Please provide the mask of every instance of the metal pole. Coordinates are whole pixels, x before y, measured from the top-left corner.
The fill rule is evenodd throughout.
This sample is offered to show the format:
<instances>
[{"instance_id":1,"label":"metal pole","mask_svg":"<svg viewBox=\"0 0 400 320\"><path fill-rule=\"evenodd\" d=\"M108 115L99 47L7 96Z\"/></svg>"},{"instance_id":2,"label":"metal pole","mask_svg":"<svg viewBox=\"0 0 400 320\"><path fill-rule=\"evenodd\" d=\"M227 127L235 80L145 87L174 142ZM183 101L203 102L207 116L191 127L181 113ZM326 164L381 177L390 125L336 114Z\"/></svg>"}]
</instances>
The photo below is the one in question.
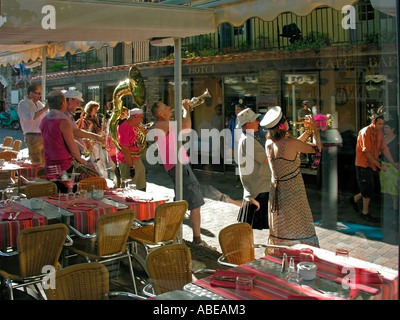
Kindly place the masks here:
<instances>
[{"instance_id":1,"label":"metal pole","mask_svg":"<svg viewBox=\"0 0 400 320\"><path fill-rule=\"evenodd\" d=\"M175 200L182 200L183 196L182 179L182 165L179 160L179 151L182 147L182 141L180 141L179 136L182 129L182 96L181 83L182 79L181 60L181 39L177 37L174 41L174 66L175 98L175 119L177 122L176 149L177 153L176 158L177 160L175 176ZM178 234L178 241L182 243L183 234L182 226Z\"/></svg>"},{"instance_id":2,"label":"metal pole","mask_svg":"<svg viewBox=\"0 0 400 320\"><path fill-rule=\"evenodd\" d=\"M42 89L42 97L43 103L46 99L46 95L47 97L46 90L46 72L47 72L46 68L47 60L47 46L44 46L42 49L42 64L41 68L42 74L42 81L41 85Z\"/></svg>"}]
</instances>

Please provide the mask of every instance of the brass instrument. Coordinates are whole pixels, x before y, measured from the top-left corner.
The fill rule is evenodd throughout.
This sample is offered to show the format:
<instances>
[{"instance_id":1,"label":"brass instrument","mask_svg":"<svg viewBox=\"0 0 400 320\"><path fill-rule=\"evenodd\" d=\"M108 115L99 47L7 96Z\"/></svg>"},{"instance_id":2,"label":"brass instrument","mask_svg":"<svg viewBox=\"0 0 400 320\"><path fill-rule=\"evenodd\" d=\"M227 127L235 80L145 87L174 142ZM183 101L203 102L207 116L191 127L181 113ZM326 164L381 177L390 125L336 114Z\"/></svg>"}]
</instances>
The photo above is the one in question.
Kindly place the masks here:
<instances>
[{"instance_id":1,"label":"brass instrument","mask_svg":"<svg viewBox=\"0 0 400 320\"><path fill-rule=\"evenodd\" d=\"M203 94L198 97L193 97L191 100L192 105L191 106L191 112L196 107L203 104L205 102L205 98L207 97L211 97L211 95L208 90L207 88L206 90Z\"/></svg>"},{"instance_id":2,"label":"brass instrument","mask_svg":"<svg viewBox=\"0 0 400 320\"><path fill-rule=\"evenodd\" d=\"M133 101L136 107L142 109L145 104L145 95L146 97L144 81L138 68L133 66L129 69L128 78L120 82L115 89L113 93L113 110L108 126L110 137L117 149L122 152L121 147L119 143L117 131L118 122L123 110L123 105L122 98L127 95L132 95ZM146 148L146 135L148 130L145 129L145 125L140 125L137 130L139 143L139 151L130 153L132 157L138 157L142 155Z\"/></svg>"}]
</instances>

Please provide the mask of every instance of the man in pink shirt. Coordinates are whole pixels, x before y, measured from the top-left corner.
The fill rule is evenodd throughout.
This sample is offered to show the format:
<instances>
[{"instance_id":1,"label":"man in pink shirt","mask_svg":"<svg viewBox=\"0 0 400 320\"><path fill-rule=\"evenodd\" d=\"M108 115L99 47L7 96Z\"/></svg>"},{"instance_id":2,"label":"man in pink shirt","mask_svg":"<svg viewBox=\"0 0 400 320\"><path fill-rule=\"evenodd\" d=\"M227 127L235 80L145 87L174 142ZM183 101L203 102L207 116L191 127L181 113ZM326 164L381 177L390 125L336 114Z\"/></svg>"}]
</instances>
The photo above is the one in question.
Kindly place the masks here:
<instances>
[{"instance_id":1,"label":"man in pink shirt","mask_svg":"<svg viewBox=\"0 0 400 320\"><path fill-rule=\"evenodd\" d=\"M140 148L137 131L139 126L143 121L143 109L135 108L129 111L129 117L117 127L117 131L119 142L122 152L117 149L117 159L118 167L120 171L121 181L131 178L132 179L131 183L136 184L136 188L139 190L146 191L146 170L140 156L132 156L132 153L138 152Z\"/></svg>"},{"instance_id":2,"label":"man in pink shirt","mask_svg":"<svg viewBox=\"0 0 400 320\"><path fill-rule=\"evenodd\" d=\"M369 212L369 206L371 198L374 193L376 183L379 183L379 170L386 170L387 166L381 164L379 157L380 153L386 156L390 163L397 168L399 168L399 163L395 163L389 150L385 142L383 131L384 119L383 115L375 115L370 125L365 127L359 131L356 148L356 157L355 161L356 171L356 175L360 192L355 196L350 198L350 202L356 212L359 212L357 202L362 199L363 208L360 216L365 220L369 222L379 222L378 218L372 216Z\"/></svg>"},{"instance_id":3,"label":"man in pink shirt","mask_svg":"<svg viewBox=\"0 0 400 320\"><path fill-rule=\"evenodd\" d=\"M172 113L171 108L162 102L158 101L152 105L152 115L158 120L153 129L158 129L156 133L157 144L160 157L165 169L175 185L175 170L178 159L182 164L183 200L187 201L190 212L190 222L193 233L193 244L205 247L214 250L217 249L209 246L201 237L201 206L205 204L203 196L201 192L199 183L190 166L189 162L189 158L184 148L179 149L181 152L178 158L176 157L177 153L176 138L179 133L174 130L176 128L170 120ZM192 104L189 99L182 100L182 130L190 130L192 125L190 114Z\"/></svg>"}]
</instances>

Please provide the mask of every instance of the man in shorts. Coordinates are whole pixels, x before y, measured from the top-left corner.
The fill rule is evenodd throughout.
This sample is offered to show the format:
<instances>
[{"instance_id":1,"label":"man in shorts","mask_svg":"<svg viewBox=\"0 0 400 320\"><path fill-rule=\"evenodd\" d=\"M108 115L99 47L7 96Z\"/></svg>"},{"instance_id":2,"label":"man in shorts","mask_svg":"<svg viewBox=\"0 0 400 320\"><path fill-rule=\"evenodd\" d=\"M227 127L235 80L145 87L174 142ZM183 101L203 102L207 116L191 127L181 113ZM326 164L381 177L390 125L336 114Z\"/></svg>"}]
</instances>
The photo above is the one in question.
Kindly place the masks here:
<instances>
[{"instance_id":1,"label":"man in shorts","mask_svg":"<svg viewBox=\"0 0 400 320\"><path fill-rule=\"evenodd\" d=\"M371 215L369 211L369 207L370 201L374 193L376 185L379 184L379 170L387 170L387 165L382 165L379 158L381 153L385 156L394 167L399 168L399 163L395 163L385 141L383 131L383 126L385 121L383 115L375 115L370 125L363 128L359 131L356 148L356 157L355 161L356 169L356 175L360 193L350 198L350 202L356 212L359 212L357 202L362 199L362 212L360 213L360 217L369 222L379 222L378 218Z\"/></svg>"},{"instance_id":2,"label":"man in shorts","mask_svg":"<svg viewBox=\"0 0 400 320\"><path fill-rule=\"evenodd\" d=\"M170 119L172 115L171 108L160 101L152 104L152 115L158 120L154 127L156 138L159 154L165 169L173 181L174 185L176 184L175 177L175 170L177 162L176 154L177 156L176 135L180 133L175 130L176 126L172 125ZM201 215L200 211L205 202L201 192L199 183L192 170L189 163L189 158L184 148L181 148L181 153L178 160L182 162L183 188L183 199L188 202L188 208L190 211L190 222L193 233L193 244L199 245L211 249L216 250L208 245L201 237ZM188 98L182 101L183 116L182 119L182 130L190 130L192 125L191 121L190 112L192 103Z\"/></svg>"}]
</instances>

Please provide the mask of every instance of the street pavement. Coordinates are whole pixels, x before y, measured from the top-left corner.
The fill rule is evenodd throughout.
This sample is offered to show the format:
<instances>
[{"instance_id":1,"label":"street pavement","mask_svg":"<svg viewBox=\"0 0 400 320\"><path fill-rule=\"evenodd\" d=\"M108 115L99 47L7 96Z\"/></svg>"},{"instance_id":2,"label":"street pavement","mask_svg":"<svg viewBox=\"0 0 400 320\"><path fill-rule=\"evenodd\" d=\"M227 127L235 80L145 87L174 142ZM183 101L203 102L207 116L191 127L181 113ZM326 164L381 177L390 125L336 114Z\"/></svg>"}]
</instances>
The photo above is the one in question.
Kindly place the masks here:
<instances>
[{"instance_id":1,"label":"street pavement","mask_svg":"<svg viewBox=\"0 0 400 320\"><path fill-rule=\"evenodd\" d=\"M337 248L347 248L351 257L357 258L393 269L398 270L398 243L388 243L383 241L368 239L365 234L360 231L353 235L346 234L333 229L328 229L321 226L315 226L321 248L333 251ZM202 219L202 238L210 245L216 247L220 251L218 240L218 233L224 227L237 222L237 216L239 209L237 205L216 200L206 197L206 202L201 211ZM216 189L234 199L241 199L243 190L236 188L236 178L233 172L218 173L199 170L194 170L203 190L207 195ZM147 191L168 196L172 199L174 195L173 186L168 175L160 165L152 165L146 164L147 172ZM347 216L346 222L356 224L362 231L362 227L379 227L380 224L372 224L364 221L354 212L348 200L349 194L339 194L337 206L339 226ZM322 191L316 187L307 185L307 193L315 221L320 221L323 210L330 210L320 203L324 195ZM254 230L255 243L265 244L268 238L269 230ZM183 228L182 235L184 240L192 241L192 232L186 218ZM256 252L259 257L263 254L262 250Z\"/></svg>"},{"instance_id":2,"label":"street pavement","mask_svg":"<svg viewBox=\"0 0 400 320\"><path fill-rule=\"evenodd\" d=\"M398 235L390 225L384 233L382 227L386 218L382 216L382 223L370 223L363 220L354 211L349 202L350 194L341 193L332 201L332 192L324 190L315 183L311 175L303 174L306 183L308 199L313 213L314 221L322 222L322 226L317 224L316 229L321 248L333 251L337 248L345 248L349 250L350 256L393 269L398 270L399 256ZM218 233L224 227L236 222L239 207L235 204L218 201L214 197L216 190L228 195L233 199L241 200L243 190L236 188L236 177L232 171L220 172L213 172L205 170L194 170L205 195L206 202L201 211L202 219L202 238L210 245L216 247L219 252ZM151 165L145 162L147 173L147 191L153 193L167 196L172 200L174 196L173 184L161 165ZM348 234L338 231L333 225L324 226L323 221L327 217L342 226L347 223L356 228L354 234ZM7 134L23 141L22 130L16 130L0 128L0 142ZM268 238L269 230L254 230L255 243L266 243ZM192 241L192 232L187 217L184 222L182 230L182 238L187 241ZM371 202L371 209L378 216L381 211L381 201L377 199ZM377 228L378 232L372 232L368 229ZM257 255L263 255L262 250ZM383 238L378 236L383 233ZM24 143L22 148L26 147Z\"/></svg>"}]
</instances>

